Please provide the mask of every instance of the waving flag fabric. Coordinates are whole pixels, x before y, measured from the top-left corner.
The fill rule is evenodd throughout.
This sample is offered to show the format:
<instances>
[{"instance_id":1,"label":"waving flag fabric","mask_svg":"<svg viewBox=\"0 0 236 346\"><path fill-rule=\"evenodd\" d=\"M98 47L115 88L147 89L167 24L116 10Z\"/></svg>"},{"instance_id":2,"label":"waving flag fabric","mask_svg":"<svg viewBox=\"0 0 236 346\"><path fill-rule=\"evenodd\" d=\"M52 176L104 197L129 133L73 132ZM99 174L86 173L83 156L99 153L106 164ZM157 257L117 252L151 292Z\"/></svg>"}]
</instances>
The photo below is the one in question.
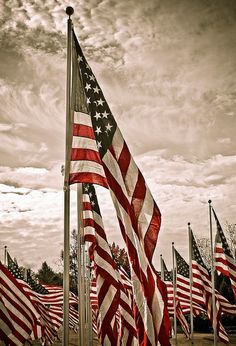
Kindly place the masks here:
<instances>
[{"instance_id":1,"label":"waving flag fabric","mask_svg":"<svg viewBox=\"0 0 236 346\"><path fill-rule=\"evenodd\" d=\"M169 272L163 259L162 257L161 260L162 263L161 267L163 268L164 280L165 283L167 288L168 302L168 310L170 315L174 315L174 292L173 283L172 272ZM187 338L188 337L189 339L190 333L189 326L187 321L183 313L181 303L181 299L176 295L176 316L179 321L184 332Z\"/></svg>"},{"instance_id":2,"label":"waving flag fabric","mask_svg":"<svg viewBox=\"0 0 236 346\"><path fill-rule=\"evenodd\" d=\"M159 342L163 345L169 345L169 330L170 326L168 316L162 284L152 264L152 258L159 232L161 220L161 214L149 190L141 173L137 167L132 157L102 92L83 54L75 36L74 35L73 68L73 93L72 106L74 111L71 161L69 183L81 182L94 183L109 187L116 210L122 234L127 246L129 257L132 264L132 280L134 292L135 316L137 330L140 343L155 345Z\"/></svg>"},{"instance_id":3,"label":"waving flag fabric","mask_svg":"<svg viewBox=\"0 0 236 346\"><path fill-rule=\"evenodd\" d=\"M0 262L0 304L2 307L0 311L0 315L1 331L0 335L5 341L7 345L13 345L19 346L24 344L31 334L33 327L36 323L40 316L34 305L32 303L28 294L23 289L21 285L17 280L10 272L7 268L5 268Z\"/></svg>"},{"instance_id":4,"label":"waving flag fabric","mask_svg":"<svg viewBox=\"0 0 236 346\"><path fill-rule=\"evenodd\" d=\"M58 331L62 324L63 320L63 312L62 308L63 302L63 288L59 286L41 285L35 282L29 272L26 279L15 260L14 262L8 252L7 254L7 259L9 272L13 275L22 291L26 294L39 317L32 326L32 330L30 334L31 339L34 340L41 339L42 342L50 345L54 343L54 341L58 339ZM75 329L73 318L74 311L71 305L77 305L78 303L77 297L76 297L70 292L69 301L70 306L69 317L70 328Z\"/></svg>"},{"instance_id":5,"label":"waving flag fabric","mask_svg":"<svg viewBox=\"0 0 236 346\"><path fill-rule=\"evenodd\" d=\"M191 230L192 244L192 250L193 256L192 261L193 287L199 288L202 292L203 296L205 300L205 304L207 311L209 319L213 322L213 317L212 294L212 289L211 278L208 270L202 259L201 255L194 237ZM229 340L226 332L221 322L221 316L222 308L219 301L217 295L215 295L216 309L216 326L217 334L219 338L222 342L228 343Z\"/></svg>"},{"instance_id":6,"label":"waving flag fabric","mask_svg":"<svg viewBox=\"0 0 236 346\"><path fill-rule=\"evenodd\" d=\"M217 217L215 212L214 209L212 209L214 217L216 222L217 230L215 241L215 266L217 271L230 278L232 288L234 292L236 299L236 267L235 260L233 256L222 228Z\"/></svg>"},{"instance_id":7,"label":"waving flag fabric","mask_svg":"<svg viewBox=\"0 0 236 346\"><path fill-rule=\"evenodd\" d=\"M134 345L136 342L136 332L132 308L129 303L129 298L118 271L118 268L112 257L111 251L107 240L98 203L94 186L91 184L83 184L83 213L85 236L85 240L91 242L90 253L95 264L96 282L96 288L98 300L98 316L100 317L99 326L99 334L103 345L117 345L121 342L122 345Z\"/></svg>"}]
</instances>

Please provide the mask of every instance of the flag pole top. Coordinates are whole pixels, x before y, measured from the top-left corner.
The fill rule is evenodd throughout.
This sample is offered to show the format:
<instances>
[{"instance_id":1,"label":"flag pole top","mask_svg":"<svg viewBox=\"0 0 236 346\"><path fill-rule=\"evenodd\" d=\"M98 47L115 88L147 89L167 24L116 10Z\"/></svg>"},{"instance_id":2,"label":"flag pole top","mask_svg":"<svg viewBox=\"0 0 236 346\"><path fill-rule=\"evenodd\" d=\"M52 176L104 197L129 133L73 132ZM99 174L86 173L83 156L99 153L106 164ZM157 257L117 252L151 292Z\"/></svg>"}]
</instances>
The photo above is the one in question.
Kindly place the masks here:
<instances>
[{"instance_id":1,"label":"flag pole top","mask_svg":"<svg viewBox=\"0 0 236 346\"><path fill-rule=\"evenodd\" d=\"M7 247L5 244L4 248L6 249Z\"/></svg>"},{"instance_id":2,"label":"flag pole top","mask_svg":"<svg viewBox=\"0 0 236 346\"><path fill-rule=\"evenodd\" d=\"M188 226L192 225L190 224L192 223L188 222Z\"/></svg>"},{"instance_id":3,"label":"flag pole top","mask_svg":"<svg viewBox=\"0 0 236 346\"><path fill-rule=\"evenodd\" d=\"M71 7L69 5L66 9L66 13L69 17L69 19L72 14L73 16L74 11L75 10Z\"/></svg>"},{"instance_id":4,"label":"flag pole top","mask_svg":"<svg viewBox=\"0 0 236 346\"><path fill-rule=\"evenodd\" d=\"M212 201L210 200L208 202L210 205Z\"/></svg>"}]
</instances>

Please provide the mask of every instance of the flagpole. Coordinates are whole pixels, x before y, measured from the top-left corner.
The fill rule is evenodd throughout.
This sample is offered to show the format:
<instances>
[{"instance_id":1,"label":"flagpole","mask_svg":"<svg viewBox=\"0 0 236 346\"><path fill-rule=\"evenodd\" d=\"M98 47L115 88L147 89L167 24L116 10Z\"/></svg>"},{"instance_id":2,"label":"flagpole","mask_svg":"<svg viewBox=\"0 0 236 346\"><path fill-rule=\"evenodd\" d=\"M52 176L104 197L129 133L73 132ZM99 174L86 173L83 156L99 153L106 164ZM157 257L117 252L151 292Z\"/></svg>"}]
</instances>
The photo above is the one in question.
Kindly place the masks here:
<instances>
[{"instance_id":1,"label":"flagpole","mask_svg":"<svg viewBox=\"0 0 236 346\"><path fill-rule=\"evenodd\" d=\"M70 153L69 144L70 139L71 109L71 52L72 22L70 18L74 11L72 7L66 7L66 13L69 17L67 23L67 75L66 98L66 138L65 161L64 184L64 261L63 284L63 346L69 346L69 273L70 269L69 262L70 232L70 197L69 174L69 151Z\"/></svg>"},{"instance_id":2,"label":"flagpole","mask_svg":"<svg viewBox=\"0 0 236 346\"><path fill-rule=\"evenodd\" d=\"M89 258L88 249L85 250L86 260L86 312L87 330L87 335L88 345L92 345L92 323L91 314L90 295L90 262Z\"/></svg>"},{"instance_id":3,"label":"flagpole","mask_svg":"<svg viewBox=\"0 0 236 346\"><path fill-rule=\"evenodd\" d=\"M192 237L190 223L189 221L188 226L189 246L189 270L190 288L190 338L192 341L193 337L194 328L193 323L193 308L192 291L193 282L192 269Z\"/></svg>"},{"instance_id":4,"label":"flagpole","mask_svg":"<svg viewBox=\"0 0 236 346\"><path fill-rule=\"evenodd\" d=\"M161 271L161 280L164 281L164 269L163 264L162 253L160 256Z\"/></svg>"},{"instance_id":5,"label":"flagpole","mask_svg":"<svg viewBox=\"0 0 236 346\"><path fill-rule=\"evenodd\" d=\"M83 186L80 182L77 186L77 212L78 234L78 254L77 259L78 257L78 286L79 308L79 334L80 346L86 345L85 336L86 336L85 331L85 288L84 277L85 279L84 270L85 263L84 248L84 238L83 215Z\"/></svg>"},{"instance_id":6,"label":"flagpole","mask_svg":"<svg viewBox=\"0 0 236 346\"><path fill-rule=\"evenodd\" d=\"M173 274L173 296L174 314L174 323L175 341L176 345L178 344L177 337L177 327L176 310L176 272L175 263L174 246L174 242L172 242L172 256Z\"/></svg>"},{"instance_id":7,"label":"flagpole","mask_svg":"<svg viewBox=\"0 0 236 346\"><path fill-rule=\"evenodd\" d=\"M217 330L216 309L215 290L215 286L214 277L215 267L213 251L213 243L212 224L212 211L211 200L208 201L209 205L209 220L210 228L209 226L210 231L210 235L211 251L211 271L212 289L212 300L213 318L213 322L214 340L214 346L218 345L217 344Z\"/></svg>"},{"instance_id":8,"label":"flagpole","mask_svg":"<svg viewBox=\"0 0 236 346\"><path fill-rule=\"evenodd\" d=\"M4 246L4 266L7 266L7 246Z\"/></svg>"}]
</instances>

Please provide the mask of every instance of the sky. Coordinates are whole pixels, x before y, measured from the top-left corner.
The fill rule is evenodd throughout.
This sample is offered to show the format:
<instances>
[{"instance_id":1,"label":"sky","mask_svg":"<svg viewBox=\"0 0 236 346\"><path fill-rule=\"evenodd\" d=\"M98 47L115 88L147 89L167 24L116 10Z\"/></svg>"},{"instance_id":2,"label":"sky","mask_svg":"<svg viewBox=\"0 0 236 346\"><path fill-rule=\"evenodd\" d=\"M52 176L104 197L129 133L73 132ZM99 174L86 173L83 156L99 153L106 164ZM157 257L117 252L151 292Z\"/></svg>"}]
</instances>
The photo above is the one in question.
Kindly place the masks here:
<instances>
[{"instance_id":1,"label":"sky","mask_svg":"<svg viewBox=\"0 0 236 346\"><path fill-rule=\"evenodd\" d=\"M63 180L61 170L65 157L66 87L66 43L67 17L65 10L67 6L72 6L75 12L72 18L75 30L84 53L96 77L133 156L143 175L162 214L162 222L153 263L160 268L159 257L161 253L168 266L172 265L171 245L172 241L184 258L188 260L188 240L187 223L190 222L194 233L197 237L209 237L209 215L208 200L212 199L212 204L223 227L228 223L236 223L236 37L236 2L232 0L118 0L65 1L57 0L0 0L0 170L0 259L3 260L4 246L8 247L9 253L18 260L19 264L35 270L39 269L44 261L57 270L62 269L59 265L60 252L63 248ZM108 239L123 246L109 192L99 187L97 193ZM74 185L71 198L71 229L76 228L76 189Z\"/></svg>"}]
</instances>

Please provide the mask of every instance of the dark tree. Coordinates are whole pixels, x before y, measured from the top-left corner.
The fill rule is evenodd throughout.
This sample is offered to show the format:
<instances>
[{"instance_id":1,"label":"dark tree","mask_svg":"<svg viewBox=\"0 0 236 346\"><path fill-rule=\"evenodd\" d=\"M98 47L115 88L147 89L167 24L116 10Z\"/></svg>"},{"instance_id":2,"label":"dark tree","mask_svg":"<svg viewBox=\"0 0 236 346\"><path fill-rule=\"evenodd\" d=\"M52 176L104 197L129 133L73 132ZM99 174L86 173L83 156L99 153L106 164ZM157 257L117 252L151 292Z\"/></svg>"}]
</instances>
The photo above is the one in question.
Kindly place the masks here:
<instances>
[{"instance_id":1,"label":"dark tree","mask_svg":"<svg viewBox=\"0 0 236 346\"><path fill-rule=\"evenodd\" d=\"M41 282L39 283L48 284L62 285L63 282L62 275L59 273L54 272L50 266L48 265L46 261L42 263L42 267L41 267L36 275L36 278Z\"/></svg>"}]
</instances>

